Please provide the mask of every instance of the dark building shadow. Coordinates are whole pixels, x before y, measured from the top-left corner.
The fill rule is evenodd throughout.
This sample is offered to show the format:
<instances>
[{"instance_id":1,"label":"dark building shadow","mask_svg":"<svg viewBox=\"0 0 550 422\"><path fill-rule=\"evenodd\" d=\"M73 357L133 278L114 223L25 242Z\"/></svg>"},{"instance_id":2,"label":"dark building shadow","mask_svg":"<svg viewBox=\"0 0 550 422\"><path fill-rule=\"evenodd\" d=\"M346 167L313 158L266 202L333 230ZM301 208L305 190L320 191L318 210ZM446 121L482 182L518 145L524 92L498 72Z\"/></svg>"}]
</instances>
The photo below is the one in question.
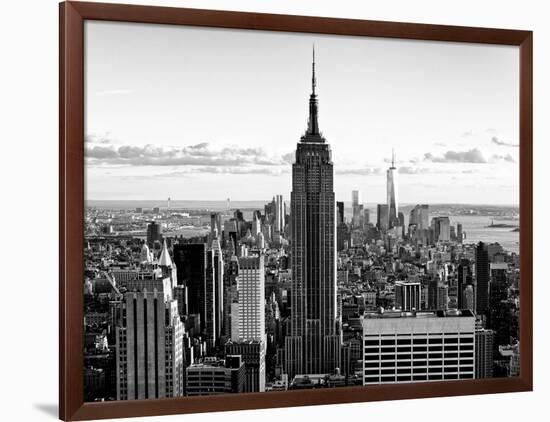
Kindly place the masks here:
<instances>
[{"instance_id":1,"label":"dark building shadow","mask_svg":"<svg viewBox=\"0 0 550 422\"><path fill-rule=\"evenodd\" d=\"M44 413L56 419L58 418L58 406L56 402L55 404L49 403L42 403L36 404L35 402L34 407Z\"/></svg>"}]
</instances>

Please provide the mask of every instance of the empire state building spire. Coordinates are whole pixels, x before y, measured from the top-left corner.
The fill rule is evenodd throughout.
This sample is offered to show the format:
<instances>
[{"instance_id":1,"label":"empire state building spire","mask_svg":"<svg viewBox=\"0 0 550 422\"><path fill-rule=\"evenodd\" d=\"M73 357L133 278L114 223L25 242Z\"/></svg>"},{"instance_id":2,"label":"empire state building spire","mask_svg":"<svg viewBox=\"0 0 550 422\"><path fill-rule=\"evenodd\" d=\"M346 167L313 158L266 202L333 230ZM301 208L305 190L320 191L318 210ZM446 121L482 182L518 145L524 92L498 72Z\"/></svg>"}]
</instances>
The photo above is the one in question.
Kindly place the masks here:
<instances>
[{"instance_id":1,"label":"empire state building spire","mask_svg":"<svg viewBox=\"0 0 550 422\"><path fill-rule=\"evenodd\" d=\"M308 128L306 134L311 136L320 135L319 129L318 118L318 104L317 97L315 91L316 86L315 65L315 48L313 45L312 73L312 92L310 96L309 105L309 111Z\"/></svg>"}]
</instances>

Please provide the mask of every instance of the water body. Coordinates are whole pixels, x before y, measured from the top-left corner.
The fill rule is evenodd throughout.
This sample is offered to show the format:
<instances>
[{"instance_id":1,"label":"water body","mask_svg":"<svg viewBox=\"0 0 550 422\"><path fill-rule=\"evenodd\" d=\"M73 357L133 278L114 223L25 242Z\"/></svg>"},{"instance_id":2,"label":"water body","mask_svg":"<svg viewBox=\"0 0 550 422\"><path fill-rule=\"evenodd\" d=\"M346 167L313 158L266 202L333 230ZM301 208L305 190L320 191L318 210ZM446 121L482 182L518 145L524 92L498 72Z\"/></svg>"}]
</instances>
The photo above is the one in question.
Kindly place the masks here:
<instances>
[{"instance_id":1,"label":"water body","mask_svg":"<svg viewBox=\"0 0 550 422\"><path fill-rule=\"evenodd\" d=\"M488 228L494 218L486 216L461 216L450 216L451 224L456 226L456 223L462 223L463 227L463 231L466 235L465 243L476 243L480 241L488 243L493 243L498 242L506 250L512 252L519 253L519 232L514 232L512 228ZM512 223L509 221L502 221L505 223ZM495 220L495 224L501 222Z\"/></svg>"},{"instance_id":2,"label":"water body","mask_svg":"<svg viewBox=\"0 0 550 422\"><path fill-rule=\"evenodd\" d=\"M519 232L514 232L512 228L490 228L491 222L500 223L512 223L508 221L499 221L489 216L449 215L452 225L456 226L456 223L462 223L466 236L465 243L476 243L480 241L488 243L500 243L507 251L519 253ZM225 201L196 201L174 200L170 202L170 209L215 211L223 212L228 210L228 205L231 210L242 209L245 219L249 219L254 209L263 210L265 204L271 201L267 199L262 201L233 201L229 202ZM111 209L130 210L139 207L146 209L151 209L155 207L166 209L167 205L167 200L91 200L86 202L86 206L94 207L102 209ZM206 232L203 228L189 228L177 232L185 236L193 236L200 235ZM371 222L376 223L376 211L371 209ZM405 224L409 216L407 211ZM430 218L436 215L431 214Z\"/></svg>"}]
</instances>

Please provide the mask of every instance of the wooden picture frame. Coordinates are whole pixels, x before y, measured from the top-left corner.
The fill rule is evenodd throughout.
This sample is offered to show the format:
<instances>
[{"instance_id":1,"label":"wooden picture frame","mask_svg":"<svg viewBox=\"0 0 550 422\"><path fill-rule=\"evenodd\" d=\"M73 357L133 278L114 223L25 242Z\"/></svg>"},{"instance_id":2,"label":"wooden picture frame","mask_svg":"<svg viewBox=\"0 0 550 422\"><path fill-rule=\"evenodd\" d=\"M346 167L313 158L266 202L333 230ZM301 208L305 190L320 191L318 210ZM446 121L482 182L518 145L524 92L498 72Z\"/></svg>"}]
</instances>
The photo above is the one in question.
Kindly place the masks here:
<instances>
[{"instance_id":1,"label":"wooden picture frame","mask_svg":"<svg viewBox=\"0 0 550 422\"><path fill-rule=\"evenodd\" d=\"M60 4L59 120L59 209L60 213L59 286L59 417L63 420L80 420L281 407L482 394L531 391L533 386L532 337L533 282L532 278L533 130L533 35L531 31L417 24L298 16L97 3L64 2ZM519 377L440 382L354 387L326 390L307 390L200 397L85 403L83 397L83 296L82 292L84 211L84 24L86 20L130 22L325 34L504 45L518 46L520 51L520 116L520 208L521 280L520 353L521 371Z\"/></svg>"}]
</instances>

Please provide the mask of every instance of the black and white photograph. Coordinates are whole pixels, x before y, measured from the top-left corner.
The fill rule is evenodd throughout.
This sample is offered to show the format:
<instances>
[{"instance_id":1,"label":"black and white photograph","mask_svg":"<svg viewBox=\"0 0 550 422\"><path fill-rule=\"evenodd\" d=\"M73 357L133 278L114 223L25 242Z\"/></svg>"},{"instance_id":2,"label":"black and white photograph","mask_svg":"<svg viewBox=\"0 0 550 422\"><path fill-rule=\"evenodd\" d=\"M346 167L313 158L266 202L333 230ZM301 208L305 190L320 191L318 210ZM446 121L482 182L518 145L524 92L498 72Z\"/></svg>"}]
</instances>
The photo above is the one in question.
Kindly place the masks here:
<instances>
[{"instance_id":1,"label":"black and white photograph","mask_svg":"<svg viewBox=\"0 0 550 422\"><path fill-rule=\"evenodd\" d=\"M520 307L519 48L514 46L99 21L84 22L84 270L84 401L95 402L348 387L512 377L520 375Z\"/></svg>"}]
</instances>

